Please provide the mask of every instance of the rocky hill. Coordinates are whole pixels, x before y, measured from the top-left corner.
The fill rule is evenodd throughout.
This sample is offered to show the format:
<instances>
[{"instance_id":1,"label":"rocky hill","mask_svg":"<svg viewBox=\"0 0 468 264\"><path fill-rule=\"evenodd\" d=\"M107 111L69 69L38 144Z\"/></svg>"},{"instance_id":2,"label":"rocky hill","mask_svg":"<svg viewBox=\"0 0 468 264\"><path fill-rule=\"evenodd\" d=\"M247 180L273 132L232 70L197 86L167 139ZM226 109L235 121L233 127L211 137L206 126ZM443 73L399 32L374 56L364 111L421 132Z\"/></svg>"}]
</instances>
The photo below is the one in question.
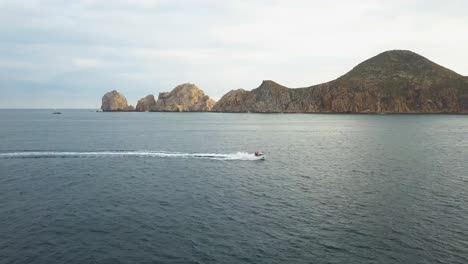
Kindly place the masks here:
<instances>
[{"instance_id":1,"label":"rocky hill","mask_svg":"<svg viewBox=\"0 0 468 264\"><path fill-rule=\"evenodd\" d=\"M215 103L215 101L209 98L209 96L205 95L203 91L193 84L186 83L176 87L170 92L160 93L156 102L155 107L155 111L166 112L200 112L211 111L211 110Z\"/></svg>"},{"instance_id":2,"label":"rocky hill","mask_svg":"<svg viewBox=\"0 0 468 264\"><path fill-rule=\"evenodd\" d=\"M153 95L149 95L139 100L136 107L135 111L144 112L156 111L156 101Z\"/></svg>"},{"instance_id":3,"label":"rocky hill","mask_svg":"<svg viewBox=\"0 0 468 264\"><path fill-rule=\"evenodd\" d=\"M102 97L102 103L101 110L106 112L113 111L133 111L134 107L130 105L130 107L128 104L126 99L124 95L120 93L115 90L112 91L107 93Z\"/></svg>"},{"instance_id":4,"label":"rocky hill","mask_svg":"<svg viewBox=\"0 0 468 264\"><path fill-rule=\"evenodd\" d=\"M382 112L389 113L468 113L468 78L436 64L412 51L394 50L382 53L361 63L346 74L331 82L304 88L291 89L280 85L272 81L265 81L257 88L251 91L246 91L241 89L231 91L222 97L213 108L213 111L224 112L325 112L378 113Z\"/></svg>"}]
</instances>

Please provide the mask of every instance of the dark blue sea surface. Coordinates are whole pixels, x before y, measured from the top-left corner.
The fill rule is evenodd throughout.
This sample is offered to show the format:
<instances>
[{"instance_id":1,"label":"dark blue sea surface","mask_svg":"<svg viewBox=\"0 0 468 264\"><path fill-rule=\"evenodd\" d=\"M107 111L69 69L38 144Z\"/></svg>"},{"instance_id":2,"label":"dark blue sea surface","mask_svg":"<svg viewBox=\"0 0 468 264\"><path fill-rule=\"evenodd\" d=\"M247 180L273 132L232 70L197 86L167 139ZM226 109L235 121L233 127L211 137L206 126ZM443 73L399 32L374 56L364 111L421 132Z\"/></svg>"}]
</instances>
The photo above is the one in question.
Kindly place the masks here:
<instances>
[{"instance_id":1,"label":"dark blue sea surface","mask_svg":"<svg viewBox=\"0 0 468 264\"><path fill-rule=\"evenodd\" d=\"M0 263L329 263L468 263L468 115L354 115L276 114L165 113L98 113L88 110L63 110L61 115L52 115L50 110L0 110ZM257 150L265 151L266 160L258 161L250 154Z\"/></svg>"}]
</instances>

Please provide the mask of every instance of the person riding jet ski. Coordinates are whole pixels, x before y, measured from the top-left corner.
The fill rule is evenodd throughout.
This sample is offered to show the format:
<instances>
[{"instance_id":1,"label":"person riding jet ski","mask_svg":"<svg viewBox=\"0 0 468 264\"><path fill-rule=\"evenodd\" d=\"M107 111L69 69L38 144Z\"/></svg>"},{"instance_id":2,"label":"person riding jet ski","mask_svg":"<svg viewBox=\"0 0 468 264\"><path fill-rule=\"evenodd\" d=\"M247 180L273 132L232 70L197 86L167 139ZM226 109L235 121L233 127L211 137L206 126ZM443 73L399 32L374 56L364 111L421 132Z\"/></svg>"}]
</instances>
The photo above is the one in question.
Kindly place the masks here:
<instances>
[{"instance_id":1,"label":"person riding jet ski","mask_svg":"<svg viewBox=\"0 0 468 264\"><path fill-rule=\"evenodd\" d=\"M256 157L261 156L264 154L258 151L256 153L255 151L255 156L258 156Z\"/></svg>"}]
</instances>

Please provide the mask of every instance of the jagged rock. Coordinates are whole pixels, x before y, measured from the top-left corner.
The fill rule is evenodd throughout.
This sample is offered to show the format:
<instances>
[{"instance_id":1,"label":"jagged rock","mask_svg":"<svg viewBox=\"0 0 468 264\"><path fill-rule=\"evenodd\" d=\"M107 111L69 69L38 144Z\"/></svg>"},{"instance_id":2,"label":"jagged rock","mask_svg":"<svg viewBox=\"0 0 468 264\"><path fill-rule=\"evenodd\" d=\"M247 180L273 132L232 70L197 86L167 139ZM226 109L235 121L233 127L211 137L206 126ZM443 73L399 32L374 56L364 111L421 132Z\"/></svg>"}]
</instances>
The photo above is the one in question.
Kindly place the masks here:
<instances>
[{"instance_id":1,"label":"jagged rock","mask_svg":"<svg viewBox=\"0 0 468 264\"><path fill-rule=\"evenodd\" d=\"M186 83L178 86L174 88L171 92L160 93L156 102L155 111L180 112L198 112L211 111L211 110L215 103L215 101L209 98L209 96L205 95L203 91L193 84Z\"/></svg>"},{"instance_id":2,"label":"jagged rock","mask_svg":"<svg viewBox=\"0 0 468 264\"><path fill-rule=\"evenodd\" d=\"M265 81L257 88L251 91L237 90L229 92L218 101L213 110L220 112L330 112L375 113L379 112L398 113L468 113L468 85L467 78L432 62L424 57L410 51L394 50L382 53L358 65L349 72L334 81L305 88L291 89L280 85L272 81Z\"/></svg>"},{"instance_id":3,"label":"jagged rock","mask_svg":"<svg viewBox=\"0 0 468 264\"><path fill-rule=\"evenodd\" d=\"M131 106L128 106L127 100L126 100L125 96L121 94L115 90L112 91L107 93L102 97L102 105L101 107L102 111L133 111L135 107Z\"/></svg>"},{"instance_id":4,"label":"jagged rock","mask_svg":"<svg viewBox=\"0 0 468 264\"><path fill-rule=\"evenodd\" d=\"M155 111L156 109L156 101L153 95L149 95L139 100L136 107L136 111L143 112Z\"/></svg>"},{"instance_id":5,"label":"jagged rock","mask_svg":"<svg viewBox=\"0 0 468 264\"><path fill-rule=\"evenodd\" d=\"M246 97L249 93L250 92L243 89L238 89L236 90L232 90L223 96L221 100L216 103L212 109L212 111L218 112L246 112L245 107L245 105Z\"/></svg>"}]
</instances>

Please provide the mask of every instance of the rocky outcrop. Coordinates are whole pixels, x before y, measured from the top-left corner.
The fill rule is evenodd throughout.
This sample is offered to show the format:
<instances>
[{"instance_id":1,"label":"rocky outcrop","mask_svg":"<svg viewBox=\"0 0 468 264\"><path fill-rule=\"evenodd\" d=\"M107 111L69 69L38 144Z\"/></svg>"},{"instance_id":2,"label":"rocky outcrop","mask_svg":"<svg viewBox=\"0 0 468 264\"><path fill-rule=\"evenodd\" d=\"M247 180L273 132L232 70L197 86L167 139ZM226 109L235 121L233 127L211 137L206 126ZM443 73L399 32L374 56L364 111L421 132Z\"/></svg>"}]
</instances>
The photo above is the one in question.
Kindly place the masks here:
<instances>
[{"instance_id":1,"label":"rocky outcrop","mask_svg":"<svg viewBox=\"0 0 468 264\"><path fill-rule=\"evenodd\" d=\"M136 111L143 112L157 111L156 110L156 101L153 95L149 95L139 100L136 107Z\"/></svg>"},{"instance_id":2,"label":"rocky outcrop","mask_svg":"<svg viewBox=\"0 0 468 264\"><path fill-rule=\"evenodd\" d=\"M212 109L212 111L227 112L246 112L245 104L247 100L246 99L250 92L243 89L239 89L235 90L232 90L223 96L221 100L216 103Z\"/></svg>"},{"instance_id":3,"label":"rocky outcrop","mask_svg":"<svg viewBox=\"0 0 468 264\"><path fill-rule=\"evenodd\" d=\"M200 112L211 111L211 110L215 103L215 101L209 98L209 96L205 95L203 91L193 84L186 83L178 86L174 88L171 92L160 93L156 102L155 111L168 112Z\"/></svg>"},{"instance_id":4,"label":"rocky outcrop","mask_svg":"<svg viewBox=\"0 0 468 264\"><path fill-rule=\"evenodd\" d=\"M395 50L382 53L358 65L346 74L331 82L304 88L291 89L280 85L272 81L265 81L257 88L251 91L239 90L232 91L223 96L214 106L213 111L224 112L326 112L351 113L468 113L468 83L467 78L432 62L424 57L410 51Z\"/></svg>"},{"instance_id":5,"label":"rocky outcrop","mask_svg":"<svg viewBox=\"0 0 468 264\"><path fill-rule=\"evenodd\" d=\"M102 97L102 104L101 109L106 112L113 111L133 111L134 107L130 105L130 107L128 104L126 99L124 95L121 94L115 90L112 91L107 93Z\"/></svg>"},{"instance_id":6,"label":"rocky outcrop","mask_svg":"<svg viewBox=\"0 0 468 264\"><path fill-rule=\"evenodd\" d=\"M270 80L267 80L262 82L262 83L258 88L251 91L246 91L242 89L234 90L229 92L220 99L215 106L212 111L225 112L284 112L284 110L289 108L292 102L292 89L282 86Z\"/></svg>"}]
</instances>

